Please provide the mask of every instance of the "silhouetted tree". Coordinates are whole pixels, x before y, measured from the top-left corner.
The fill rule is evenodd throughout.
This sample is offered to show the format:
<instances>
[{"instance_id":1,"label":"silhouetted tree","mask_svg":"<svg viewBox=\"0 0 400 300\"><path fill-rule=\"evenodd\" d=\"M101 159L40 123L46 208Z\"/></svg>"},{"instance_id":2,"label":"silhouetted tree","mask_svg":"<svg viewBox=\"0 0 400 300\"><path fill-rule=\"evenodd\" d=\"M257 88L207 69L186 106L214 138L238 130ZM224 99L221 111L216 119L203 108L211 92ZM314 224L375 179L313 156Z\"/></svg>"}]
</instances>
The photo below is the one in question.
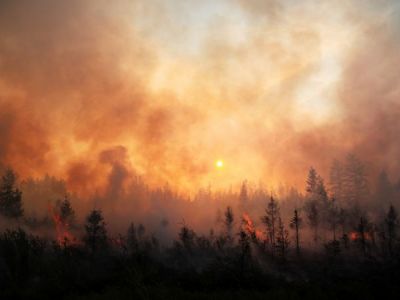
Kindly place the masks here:
<instances>
[{"instance_id":1,"label":"silhouetted tree","mask_svg":"<svg viewBox=\"0 0 400 300\"><path fill-rule=\"evenodd\" d=\"M298 257L300 254L300 241L299 230L302 224L302 218L300 217L297 209L295 209L293 218L291 219L290 226L294 231L295 229L295 235L296 249L296 253Z\"/></svg>"},{"instance_id":2,"label":"silhouetted tree","mask_svg":"<svg viewBox=\"0 0 400 300\"><path fill-rule=\"evenodd\" d=\"M347 213L345 209L341 208L339 208L337 219L338 224L341 228L341 240L345 249L348 249L349 247L349 239L348 235L346 231L347 219Z\"/></svg>"},{"instance_id":3,"label":"silhouetted tree","mask_svg":"<svg viewBox=\"0 0 400 300\"><path fill-rule=\"evenodd\" d=\"M342 234L343 236L346 232L347 215L345 209L341 208L340 207L338 214L338 226L339 224L342 230Z\"/></svg>"},{"instance_id":4,"label":"silhouetted tree","mask_svg":"<svg viewBox=\"0 0 400 300\"><path fill-rule=\"evenodd\" d=\"M310 170L306 181L306 185L307 197L304 206L307 216L309 225L313 229L314 233L314 241L317 242L319 236L319 232L318 232L320 225L325 225L328 217L331 204L328 200L328 195L325 186L323 178L318 174L314 168L310 168Z\"/></svg>"},{"instance_id":5,"label":"silhouetted tree","mask_svg":"<svg viewBox=\"0 0 400 300\"><path fill-rule=\"evenodd\" d=\"M239 197L239 205L241 210L243 211L247 209L248 201L248 196L247 181L244 181L242 184Z\"/></svg>"},{"instance_id":6,"label":"silhouetted tree","mask_svg":"<svg viewBox=\"0 0 400 300\"><path fill-rule=\"evenodd\" d=\"M240 253L239 256L240 276L241 279L243 279L248 264L249 264L251 257L250 238L248 234L247 234L245 230L241 229L239 232L239 239L238 241Z\"/></svg>"},{"instance_id":7,"label":"silhouetted tree","mask_svg":"<svg viewBox=\"0 0 400 300\"><path fill-rule=\"evenodd\" d=\"M378 177L375 197L375 204L380 208L382 208L382 206L385 210L393 200L394 193L394 189L386 171L382 170Z\"/></svg>"},{"instance_id":8,"label":"silhouetted tree","mask_svg":"<svg viewBox=\"0 0 400 300\"><path fill-rule=\"evenodd\" d=\"M106 227L102 213L100 210L92 210L90 214L86 217L85 232L84 241L86 245L90 250L92 254L98 252L101 248L105 249L108 245L108 241Z\"/></svg>"},{"instance_id":9,"label":"silhouetted tree","mask_svg":"<svg viewBox=\"0 0 400 300\"><path fill-rule=\"evenodd\" d=\"M397 236L397 232L399 224L398 215L393 205L390 205L390 207L385 219L385 224L386 226L388 247L389 255L392 256L393 254L393 245L396 240Z\"/></svg>"},{"instance_id":10,"label":"silhouetted tree","mask_svg":"<svg viewBox=\"0 0 400 300\"><path fill-rule=\"evenodd\" d=\"M306 182L306 189L307 193L312 194L313 194L317 193L318 187L318 175L316 171L312 166L309 170L308 176Z\"/></svg>"},{"instance_id":11,"label":"silhouetted tree","mask_svg":"<svg viewBox=\"0 0 400 300\"><path fill-rule=\"evenodd\" d=\"M365 217L361 217L359 223L357 227L357 239L356 239L362 252L364 255L364 257L367 253L367 251L368 243L367 245L368 236L370 228L370 224L367 218Z\"/></svg>"},{"instance_id":12,"label":"silhouetted tree","mask_svg":"<svg viewBox=\"0 0 400 300\"><path fill-rule=\"evenodd\" d=\"M229 242L232 242L233 239L232 234L234 222L234 215L231 207L229 205L226 209L225 214L224 213L225 217L224 224L226 228L226 232L227 238Z\"/></svg>"},{"instance_id":13,"label":"silhouetted tree","mask_svg":"<svg viewBox=\"0 0 400 300\"><path fill-rule=\"evenodd\" d=\"M330 183L329 181L330 186L331 196L339 202L337 203L342 203L344 195L343 194L343 167L341 163L337 160L334 160L331 167L330 172Z\"/></svg>"},{"instance_id":14,"label":"silhouetted tree","mask_svg":"<svg viewBox=\"0 0 400 300\"><path fill-rule=\"evenodd\" d=\"M369 192L367 178L364 166L362 162L353 154L349 154L346 159L346 162L344 170L344 179L343 184L344 192L346 199L348 205L358 207L363 200L365 201L367 197Z\"/></svg>"},{"instance_id":15,"label":"silhouetted tree","mask_svg":"<svg viewBox=\"0 0 400 300\"><path fill-rule=\"evenodd\" d=\"M267 233L271 247L272 253L273 253L275 248L276 234L276 224L278 220L280 214L279 211L279 206L272 196L271 196L266 208L265 213L265 214L261 219L262 223L266 226Z\"/></svg>"},{"instance_id":16,"label":"silhouetted tree","mask_svg":"<svg viewBox=\"0 0 400 300\"><path fill-rule=\"evenodd\" d=\"M0 188L0 213L6 217L18 219L23 215L22 200L21 202L22 193L19 189L15 187L16 181L16 176L12 169L7 169L5 173L2 177Z\"/></svg>"},{"instance_id":17,"label":"silhouetted tree","mask_svg":"<svg viewBox=\"0 0 400 300\"><path fill-rule=\"evenodd\" d=\"M288 232L285 228L281 218L280 216L278 219L277 225L278 223L278 228L276 242L277 253L280 258L284 261L286 260L287 250L289 246L289 243Z\"/></svg>"},{"instance_id":18,"label":"silhouetted tree","mask_svg":"<svg viewBox=\"0 0 400 300\"><path fill-rule=\"evenodd\" d=\"M179 238L182 244L183 248L187 250L190 254L193 250L195 245L195 240L196 236L195 232L191 229L184 223L180 230L179 234Z\"/></svg>"},{"instance_id":19,"label":"silhouetted tree","mask_svg":"<svg viewBox=\"0 0 400 300\"><path fill-rule=\"evenodd\" d=\"M384 221L378 228L378 236L380 244L380 248L382 256L385 257L386 257L388 251L387 250L387 240L386 225Z\"/></svg>"},{"instance_id":20,"label":"silhouetted tree","mask_svg":"<svg viewBox=\"0 0 400 300\"><path fill-rule=\"evenodd\" d=\"M322 177L318 175L317 179L316 194L316 200L318 200L322 202L325 206L328 200L328 196L324 182L323 178Z\"/></svg>"},{"instance_id":21,"label":"silhouetted tree","mask_svg":"<svg viewBox=\"0 0 400 300\"><path fill-rule=\"evenodd\" d=\"M316 202L312 200L308 202L307 202L304 208L306 212L309 226L312 228L313 232L313 238L315 243L319 242L318 241L318 231L320 219L317 200Z\"/></svg>"},{"instance_id":22,"label":"silhouetted tree","mask_svg":"<svg viewBox=\"0 0 400 300\"><path fill-rule=\"evenodd\" d=\"M70 201L68 197L66 195L64 199L59 205L60 217L63 223L69 225L73 225L75 222L75 213L73 209Z\"/></svg>"},{"instance_id":23,"label":"silhouetted tree","mask_svg":"<svg viewBox=\"0 0 400 300\"><path fill-rule=\"evenodd\" d=\"M333 238L334 241L336 241L336 233L337 227L339 223L340 216L340 212L339 208L335 205L335 200L332 200L330 208L328 209L327 222L329 226L329 229L332 230Z\"/></svg>"}]
</instances>

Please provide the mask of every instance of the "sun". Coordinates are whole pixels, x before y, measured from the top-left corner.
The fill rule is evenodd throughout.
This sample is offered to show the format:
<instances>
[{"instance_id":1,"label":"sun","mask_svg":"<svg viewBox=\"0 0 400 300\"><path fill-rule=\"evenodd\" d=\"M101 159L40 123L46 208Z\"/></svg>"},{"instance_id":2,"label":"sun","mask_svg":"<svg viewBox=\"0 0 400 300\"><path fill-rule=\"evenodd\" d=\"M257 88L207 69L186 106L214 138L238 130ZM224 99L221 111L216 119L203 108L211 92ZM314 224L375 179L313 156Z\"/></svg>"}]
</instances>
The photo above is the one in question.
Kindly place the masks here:
<instances>
[{"instance_id":1,"label":"sun","mask_svg":"<svg viewBox=\"0 0 400 300\"><path fill-rule=\"evenodd\" d=\"M225 163L221 160L217 160L215 164L216 168L220 169L223 168L224 164Z\"/></svg>"}]
</instances>

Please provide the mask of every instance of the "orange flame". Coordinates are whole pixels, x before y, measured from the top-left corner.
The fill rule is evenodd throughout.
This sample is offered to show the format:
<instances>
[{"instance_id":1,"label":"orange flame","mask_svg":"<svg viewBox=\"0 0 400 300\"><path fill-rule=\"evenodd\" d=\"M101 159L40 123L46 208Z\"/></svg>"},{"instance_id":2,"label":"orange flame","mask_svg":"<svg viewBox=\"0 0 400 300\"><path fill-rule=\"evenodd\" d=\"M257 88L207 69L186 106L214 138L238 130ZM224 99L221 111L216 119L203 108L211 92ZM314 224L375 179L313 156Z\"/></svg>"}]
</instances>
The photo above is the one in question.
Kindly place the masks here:
<instances>
[{"instance_id":1,"label":"orange flame","mask_svg":"<svg viewBox=\"0 0 400 300\"><path fill-rule=\"evenodd\" d=\"M264 233L260 230L256 228L253 222L250 217L247 213L243 213L242 221L243 219L242 225L242 229L248 233L250 235L254 236L258 239L260 240L264 240L265 238Z\"/></svg>"},{"instance_id":2,"label":"orange flame","mask_svg":"<svg viewBox=\"0 0 400 300\"><path fill-rule=\"evenodd\" d=\"M360 239L361 238L359 233L354 231L352 232L350 232L349 235L351 241L356 241ZM372 240L372 237L370 233L366 232L364 234L365 239L368 240Z\"/></svg>"},{"instance_id":3,"label":"orange flame","mask_svg":"<svg viewBox=\"0 0 400 300\"><path fill-rule=\"evenodd\" d=\"M72 244L70 243L75 244L77 241L70 231L70 225L67 221L63 220L58 212L50 205L49 205L48 209L50 214L52 217L55 227L56 235L56 239L59 245L64 245L67 243Z\"/></svg>"}]
</instances>

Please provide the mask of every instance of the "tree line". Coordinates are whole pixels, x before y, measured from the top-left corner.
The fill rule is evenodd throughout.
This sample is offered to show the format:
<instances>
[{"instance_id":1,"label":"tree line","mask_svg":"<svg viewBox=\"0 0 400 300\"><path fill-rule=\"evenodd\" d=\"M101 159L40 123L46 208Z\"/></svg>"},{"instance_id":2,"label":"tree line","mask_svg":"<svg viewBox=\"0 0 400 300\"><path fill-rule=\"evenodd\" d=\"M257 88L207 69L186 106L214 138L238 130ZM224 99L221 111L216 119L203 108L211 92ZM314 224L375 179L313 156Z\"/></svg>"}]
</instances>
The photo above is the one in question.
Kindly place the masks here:
<instances>
[{"instance_id":1,"label":"tree line","mask_svg":"<svg viewBox=\"0 0 400 300\"><path fill-rule=\"evenodd\" d=\"M329 191L324 180L314 168L310 168L306 179L305 193L302 199L289 211L275 195L260 194L264 200L264 206L257 216L247 214L249 195L246 181L242 184L237 200L239 204L235 207L228 205L223 212L217 227L205 234L196 232L185 220L180 221L180 228L171 245L163 245L155 235L139 222L131 222L125 233L109 236L106 220L101 209L93 209L87 215L81 226L77 220L73 206L68 196L49 209L56 230L57 238L52 240L31 234L27 229L32 225L25 216L22 193L17 186L15 173L10 169L6 170L0 181L0 214L4 220L13 220L20 228L4 230L0 237L0 281L6 292L15 293L13 286L42 286L38 283L32 283L33 278L39 278L48 284L51 274L58 277L58 284L69 293L77 286L85 292L93 288L81 286L80 279L87 285L103 282L114 283L126 275L137 288L135 292L146 298L146 285L153 285L155 279L167 284L172 284L169 277L190 287L193 280L201 280L205 286L212 280L217 287L242 286L263 287L261 280L274 280L270 275L278 273L304 283L304 276L310 279L316 274L325 274L322 267L337 268L359 277L365 265L397 266L400 258L399 219L395 205L391 204L380 214L374 214L363 207L363 202L370 195L364 169L355 157L348 157L345 170L339 162L335 162L331 170ZM382 175L377 191L381 190L385 180ZM71 234L77 227L81 235ZM299 275L299 268L307 275Z\"/></svg>"}]
</instances>

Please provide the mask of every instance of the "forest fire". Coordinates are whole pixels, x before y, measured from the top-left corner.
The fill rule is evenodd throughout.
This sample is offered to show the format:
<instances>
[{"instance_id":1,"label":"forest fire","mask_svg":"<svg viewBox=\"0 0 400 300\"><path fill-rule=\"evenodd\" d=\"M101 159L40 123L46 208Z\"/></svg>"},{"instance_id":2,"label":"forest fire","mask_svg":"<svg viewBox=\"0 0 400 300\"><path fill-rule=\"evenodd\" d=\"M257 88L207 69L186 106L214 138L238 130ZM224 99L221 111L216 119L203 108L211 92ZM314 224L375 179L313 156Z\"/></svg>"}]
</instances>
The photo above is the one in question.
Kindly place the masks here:
<instances>
[{"instance_id":1,"label":"forest fire","mask_svg":"<svg viewBox=\"0 0 400 300\"><path fill-rule=\"evenodd\" d=\"M371 233L367 232L361 234L360 232L353 231L349 233L349 237L351 241L359 241L362 237L366 240L369 241L373 240L372 239Z\"/></svg>"},{"instance_id":2,"label":"forest fire","mask_svg":"<svg viewBox=\"0 0 400 300\"><path fill-rule=\"evenodd\" d=\"M85 0L0 0L0 299L155 299L303 299L308 296L320 299L382 299L384 290L395 300L400 296L400 19L400 0L350 0L346 1L312 0Z\"/></svg>"},{"instance_id":3,"label":"forest fire","mask_svg":"<svg viewBox=\"0 0 400 300\"><path fill-rule=\"evenodd\" d=\"M77 240L70 231L70 225L67 220L63 219L60 213L57 212L55 208L50 205L48 207L48 211L54 223L56 235L56 239L57 243L61 246L71 245L72 244L76 244Z\"/></svg>"},{"instance_id":4,"label":"forest fire","mask_svg":"<svg viewBox=\"0 0 400 300\"><path fill-rule=\"evenodd\" d=\"M265 234L260 230L255 227L254 223L250 217L248 213L243 213L242 218L242 228L249 236L254 237L260 241L265 240Z\"/></svg>"}]
</instances>

